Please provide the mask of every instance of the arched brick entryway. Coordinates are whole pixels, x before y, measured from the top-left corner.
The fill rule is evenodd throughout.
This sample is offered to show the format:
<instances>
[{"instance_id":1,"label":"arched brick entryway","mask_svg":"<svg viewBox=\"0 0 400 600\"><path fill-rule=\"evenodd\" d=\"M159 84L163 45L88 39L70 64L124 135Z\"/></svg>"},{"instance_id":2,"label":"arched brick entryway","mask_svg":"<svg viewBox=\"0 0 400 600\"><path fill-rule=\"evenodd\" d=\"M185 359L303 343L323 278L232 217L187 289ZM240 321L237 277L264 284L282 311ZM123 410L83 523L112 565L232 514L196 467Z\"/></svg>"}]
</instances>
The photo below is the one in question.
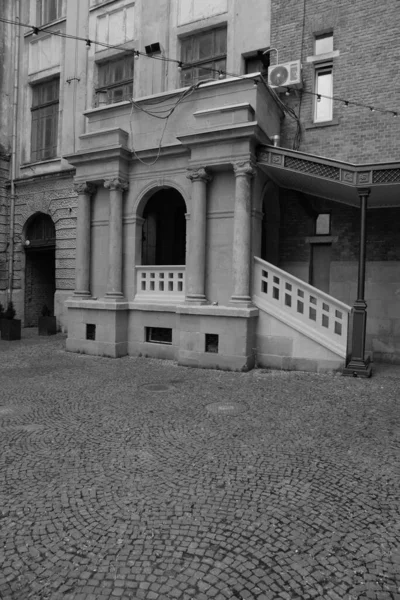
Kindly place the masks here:
<instances>
[{"instance_id":1,"label":"arched brick entryway","mask_svg":"<svg viewBox=\"0 0 400 600\"><path fill-rule=\"evenodd\" d=\"M31 218L27 225L25 237L25 251L26 255L25 270L25 326L36 326L39 318L45 305L53 313L54 309L55 277L55 229L54 224L50 216L43 213L38 213Z\"/></svg>"}]
</instances>

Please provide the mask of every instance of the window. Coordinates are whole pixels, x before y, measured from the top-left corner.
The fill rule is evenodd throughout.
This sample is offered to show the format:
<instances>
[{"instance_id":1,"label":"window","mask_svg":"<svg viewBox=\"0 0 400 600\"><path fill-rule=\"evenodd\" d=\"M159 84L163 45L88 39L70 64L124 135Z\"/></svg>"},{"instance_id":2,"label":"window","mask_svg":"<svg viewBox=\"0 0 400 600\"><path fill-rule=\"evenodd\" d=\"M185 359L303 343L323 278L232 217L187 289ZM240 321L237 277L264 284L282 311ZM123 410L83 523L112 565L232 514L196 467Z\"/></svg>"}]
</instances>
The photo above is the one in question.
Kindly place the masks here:
<instances>
[{"instance_id":1,"label":"window","mask_svg":"<svg viewBox=\"0 0 400 600\"><path fill-rule=\"evenodd\" d=\"M62 16L62 8L63 0L37 0L36 7L36 25L40 26L55 20Z\"/></svg>"},{"instance_id":2,"label":"window","mask_svg":"<svg viewBox=\"0 0 400 600\"><path fill-rule=\"evenodd\" d=\"M147 342L163 344L172 345L172 329L170 328L150 327L146 327L146 340Z\"/></svg>"},{"instance_id":3,"label":"window","mask_svg":"<svg viewBox=\"0 0 400 600\"><path fill-rule=\"evenodd\" d=\"M315 41L315 55L324 54L328 53L333 52L333 33L324 34L316 36Z\"/></svg>"},{"instance_id":4,"label":"window","mask_svg":"<svg viewBox=\"0 0 400 600\"><path fill-rule=\"evenodd\" d=\"M127 55L117 59L98 64L98 85L96 89L96 105L103 104L110 104L132 99L133 93L133 82L134 60L133 55Z\"/></svg>"},{"instance_id":5,"label":"window","mask_svg":"<svg viewBox=\"0 0 400 600\"><path fill-rule=\"evenodd\" d=\"M207 79L217 79L219 75L219 71L226 71L226 65L227 37L227 31L225 27L211 30L182 39L181 46L181 60L183 64L181 75L181 86L187 86L199 81Z\"/></svg>"},{"instance_id":6,"label":"window","mask_svg":"<svg viewBox=\"0 0 400 600\"><path fill-rule=\"evenodd\" d=\"M55 157L57 153L58 123L59 101L59 77L34 86L33 88L31 112L32 116L31 145L31 160L34 162L49 159Z\"/></svg>"},{"instance_id":7,"label":"window","mask_svg":"<svg viewBox=\"0 0 400 600\"><path fill-rule=\"evenodd\" d=\"M264 51L260 50L256 53L251 55L244 58L245 66L245 74L257 73L258 72L262 73L263 75L267 75L270 62L270 53L264 54Z\"/></svg>"},{"instance_id":8,"label":"window","mask_svg":"<svg viewBox=\"0 0 400 600\"><path fill-rule=\"evenodd\" d=\"M315 68L314 91L316 95L314 102L314 122L320 122L331 121L333 117L333 103L332 99L333 91L333 67L332 60L325 61L319 63L315 63ZM333 52L333 33L323 34L315 37L315 53L316 57L328 54Z\"/></svg>"},{"instance_id":9,"label":"window","mask_svg":"<svg viewBox=\"0 0 400 600\"><path fill-rule=\"evenodd\" d=\"M330 235L331 231L331 217L330 213L320 213L317 217L315 223L315 234L318 235Z\"/></svg>"}]
</instances>

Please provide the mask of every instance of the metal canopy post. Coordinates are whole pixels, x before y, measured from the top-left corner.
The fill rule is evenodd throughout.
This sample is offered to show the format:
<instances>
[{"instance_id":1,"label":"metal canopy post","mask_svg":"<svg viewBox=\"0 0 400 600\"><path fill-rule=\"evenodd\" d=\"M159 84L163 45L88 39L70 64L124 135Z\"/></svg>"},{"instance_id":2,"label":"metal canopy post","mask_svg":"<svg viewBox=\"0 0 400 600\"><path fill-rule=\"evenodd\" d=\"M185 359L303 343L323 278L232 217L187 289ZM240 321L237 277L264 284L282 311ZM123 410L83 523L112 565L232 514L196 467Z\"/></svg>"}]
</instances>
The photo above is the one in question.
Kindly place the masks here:
<instances>
[{"instance_id":1,"label":"metal canopy post","mask_svg":"<svg viewBox=\"0 0 400 600\"><path fill-rule=\"evenodd\" d=\"M357 299L354 304L353 309L353 326L351 352L351 357L343 372L344 375L367 377L371 377L371 370L370 359L365 357L365 344L367 313L366 311L367 305L364 298L365 292L366 241L366 226L367 202L370 192L370 188L358 188L357 190L360 200L360 221L360 242L358 272L358 286Z\"/></svg>"}]
</instances>

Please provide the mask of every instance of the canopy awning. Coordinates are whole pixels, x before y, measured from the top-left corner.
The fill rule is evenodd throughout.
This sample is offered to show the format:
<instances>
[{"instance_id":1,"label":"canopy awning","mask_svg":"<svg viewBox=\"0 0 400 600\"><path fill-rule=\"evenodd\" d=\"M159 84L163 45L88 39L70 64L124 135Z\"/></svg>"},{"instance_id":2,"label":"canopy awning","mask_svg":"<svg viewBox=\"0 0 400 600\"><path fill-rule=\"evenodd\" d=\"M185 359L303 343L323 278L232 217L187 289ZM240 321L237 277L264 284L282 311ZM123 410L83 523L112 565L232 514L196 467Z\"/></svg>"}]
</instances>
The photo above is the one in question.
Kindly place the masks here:
<instances>
[{"instance_id":1,"label":"canopy awning","mask_svg":"<svg viewBox=\"0 0 400 600\"><path fill-rule=\"evenodd\" d=\"M273 146L264 145L259 148L257 160L259 166L278 186L357 207L360 203L358 188L370 188L368 203L368 208L374 208L400 206L400 162L365 164L354 164L325 158L305 153Z\"/></svg>"}]
</instances>

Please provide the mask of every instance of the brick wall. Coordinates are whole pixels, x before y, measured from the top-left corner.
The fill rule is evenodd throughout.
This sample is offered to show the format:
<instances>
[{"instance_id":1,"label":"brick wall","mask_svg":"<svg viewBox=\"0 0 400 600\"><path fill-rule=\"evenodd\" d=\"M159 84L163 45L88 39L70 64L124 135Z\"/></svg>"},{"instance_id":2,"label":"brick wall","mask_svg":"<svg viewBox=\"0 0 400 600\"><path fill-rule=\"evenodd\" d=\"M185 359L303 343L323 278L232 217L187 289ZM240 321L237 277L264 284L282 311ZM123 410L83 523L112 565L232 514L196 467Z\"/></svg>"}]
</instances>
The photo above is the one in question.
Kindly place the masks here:
<instances>
[{"instance_id":1,"label":"brick wall","mask_svg":"<svg viewBox=\"0 0 400 600\"><path fill-rule=\"evenodd\" d=\"M313 67L305 58L314 54L314 34L333 28L334 49L339 51L339 56L333 59L333 95L378 107L400 111L400 87L398 83L400 75L400 8L398 0L387 0L380 4L373 0L304 0L272 0L271 45L279 50L279 63L297 59L302 60L304 90L313 91ZM343 103L334 103L334 118L338 121L337 125L306 129L312 120L313 95L292 93L289 97L282 95L282 100L291 105L300 116L302 127L301 151L356 163L400 160L400 113L398 118L354 106L345 107ZM281 146L292 147L295 130L295 122L287 116L282 127ZM276 54L271 52L272 64L276 62ZM304 31L303 30L303 9L305 5Z\"/></svg>"},{"instance_id":2,"label":"brick wall","mask_svg":"<svg viewBox=\"0 0 400 600\"><path fill-rule=\"evenodd\" d=\"M299 261L308 261L310 256L310 244L306 241L306 237L314 235L314 211L331 213L331 235L338 240L332 244L332 260L341 261L358 261L360 221L360 212L358 208L321 199L304 198L300 193L289 190L280 190L281 206L280 239L280 263ZM400 207L389 208L371 209L367 211L367 261L400 261L400 236L398 224L400 220Z\"/></svg>"}]
</instances>

